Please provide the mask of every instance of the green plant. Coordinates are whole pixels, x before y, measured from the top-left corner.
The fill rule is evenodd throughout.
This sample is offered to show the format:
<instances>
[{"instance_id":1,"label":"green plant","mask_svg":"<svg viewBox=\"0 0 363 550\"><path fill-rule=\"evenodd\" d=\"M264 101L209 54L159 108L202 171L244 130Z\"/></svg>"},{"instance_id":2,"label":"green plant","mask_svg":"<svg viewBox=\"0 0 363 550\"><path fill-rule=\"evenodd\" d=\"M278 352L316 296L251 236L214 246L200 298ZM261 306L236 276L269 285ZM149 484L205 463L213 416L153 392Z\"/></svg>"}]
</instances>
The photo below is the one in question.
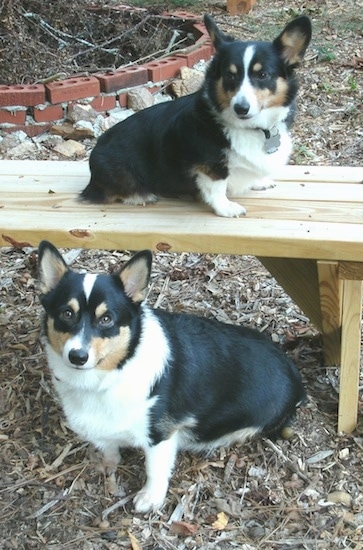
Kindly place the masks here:
<instances>
[{"instance_id":1,"label":"green plant","mask_svg":"<svg viewBox=\"0 0 363 550\"><path fill-rule=\"evenodd\" d=\"M358 89L358 85L353 75L350 75L348 81L350 88L352 91L356 91Z\"/></svg>"},{"instance_id":2,"label":"green plant","mask_svg":"<svg viewBox=\"0 0 363 550\"><path fill-rule=\"evenodd\" d=\"M316 48L318 56L318 61L321 62L330 62L336 60L336 55L332 50L330 47L321 46L317 46Z\"/></svg>"}]
</instances>

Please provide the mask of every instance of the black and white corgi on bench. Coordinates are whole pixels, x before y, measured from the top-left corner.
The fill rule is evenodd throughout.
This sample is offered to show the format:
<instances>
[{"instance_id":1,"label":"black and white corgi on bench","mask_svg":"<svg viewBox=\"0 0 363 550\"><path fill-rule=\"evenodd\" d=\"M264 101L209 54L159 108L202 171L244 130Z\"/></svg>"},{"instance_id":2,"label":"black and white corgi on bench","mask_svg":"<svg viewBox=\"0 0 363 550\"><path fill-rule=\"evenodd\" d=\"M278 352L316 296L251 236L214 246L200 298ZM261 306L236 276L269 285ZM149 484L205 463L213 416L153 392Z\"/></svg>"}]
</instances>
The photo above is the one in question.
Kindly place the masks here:
<instances>
[{"instance_id":1,"label":"black and white corgi on bench","mask_svg":"<svg viewBox=\"0 0 363 550\"><path fill-rule=\"evenodd\" d=\"M172 313L152 309L143 303L150 275L152 256L150 251L139 252L115 274L81 274L69 269L57 249L50 242L42 241L39 246L39 276L42 304L45 310L43 336L49 367L69 425L83 439L90 442L103 453L105 470L110 473L115 470L120 459L119 447L135 447L143 450L146 458L146 483L134 499L136 512L144 512L160 509L163 505L178 450L200 451L223 445L227 446L258 434L276 437L294 418L296 407L306 398L299 371L279 348L257 331L183 313Z\"/></svg>"},{"instance_id":2,"label":"black and white corgi on bench","mask_svg":"<svg viewBox=\"0 0 363 550\"><path fill-rule=\"evenodd\" d=\"M187 195L201 199L219 216L237 217L246 213L245 207L227 197L240 197L248 188L264 189L274 185L272 179L279 168L288 162L292 147L289 132L294 116L297 85L294 69L302 59L311 38L311 24L308 17L300 16L290 22L273 42L248 41L242 42L222 33L210 16L205 15L204 20L216 52L206 71L205 81L200 90L191 95L155 105L139 112L112 127L100 137L90 156L91 179L80 198L97 203L119 201L129 204L143 205L156 201L159 196L179 197Z\"/></svg>"}]
</instances>

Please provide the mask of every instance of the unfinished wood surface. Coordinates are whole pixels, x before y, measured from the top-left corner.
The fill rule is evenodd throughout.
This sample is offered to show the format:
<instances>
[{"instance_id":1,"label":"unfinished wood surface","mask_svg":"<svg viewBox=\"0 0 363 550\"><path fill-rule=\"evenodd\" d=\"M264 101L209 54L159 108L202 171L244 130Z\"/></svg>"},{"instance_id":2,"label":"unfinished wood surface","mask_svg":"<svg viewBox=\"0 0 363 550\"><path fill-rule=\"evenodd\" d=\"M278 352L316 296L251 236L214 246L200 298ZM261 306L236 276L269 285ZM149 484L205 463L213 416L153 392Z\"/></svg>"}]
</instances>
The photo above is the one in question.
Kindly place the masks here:
<instances>
[{"instance_id":1,"label":"unfinished wood surface","mask_svg":"<svg viewBox=\"0 0 363 550\"><path fill-rule=\"evenodd\" d=\"M342 292L343 282L339 277L339 262L318 261L317 262L319 285L321 317L322 321L321 330L323 335L324 351L324 357L326 365L339 365L341 358L341 337L342 303Z\"/></svg>"},{"instance_id":2,"label":"unfinished wood surface","mask_svg":"<svg viewBox=\"0 0 363 550\"><path fill-rule=\"evenodd\" d=\"M347 262L341 261L343 262L339 262L339 277L343 279L358 280L363 280L363 264L356 262Z\"/></svg>"},{"instance_id":3,"label":"unfinished wood surface","mask_svg":"<svg viewBox=\"0 0 363 550\"><path fill-rule=\"evenodd\" d=\"M247 216L237 219L219 218L204 204L179 200L160 200L157 204L140 207L120 205L91 205L78 202L78 193L86 186L89 176L88 164L83 162L21 161L1 161L0 166L0 232L3 246L15 242L26 242L35 247L42 238L49 238L58 246L68 247L136 249L145 248L170 250L177 252L185 251L248 254L259 256L363 261L363 187L360 183L363 173L359 168L329 169L289 166L284 168L275 189L260 192L250 191L238 201L247 207ZM345 186L334 183L339 174ZM326 183L327 172L332 182Z\"/></svg>"},{"instance_id":4,"label":"unfinished wood surface","mask_svg":"<svg viewBox=\"0 0 363 550\"><path fill-rule=\"evenodd\" d=\"M357 423L358 405L360 362L361 334L362 302L362 282L353 280L345 280L343 291L342 324L342 343L341 360L340 387L338 421L338 432L351 433L355 428Z\"/></svg>"}]
</instances>

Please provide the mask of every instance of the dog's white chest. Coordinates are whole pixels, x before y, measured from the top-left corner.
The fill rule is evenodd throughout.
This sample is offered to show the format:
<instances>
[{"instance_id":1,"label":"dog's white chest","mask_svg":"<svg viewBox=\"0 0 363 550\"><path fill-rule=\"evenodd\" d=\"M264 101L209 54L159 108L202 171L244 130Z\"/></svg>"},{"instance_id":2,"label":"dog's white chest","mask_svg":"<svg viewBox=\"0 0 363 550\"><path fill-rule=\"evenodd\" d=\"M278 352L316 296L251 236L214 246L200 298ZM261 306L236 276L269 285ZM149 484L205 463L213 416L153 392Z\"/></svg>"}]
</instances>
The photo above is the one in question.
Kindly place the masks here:
<instances>
[{"instance_id":1,"label":"dog's white chest","mask_svg":"<svg viewBox=\"0 0 363 550\"><path fill-rule=\"evenodd\" d=\"M126 444L131 442L137 446L144 445L148 430L148 412L153 400L127 398L122 387L116 386L105 391L79 390L70 387L65 383L56 381L55 385L61 400L66 417L72 429L83 439L94 442L100 439L107 440L117 440Z\"/></svg>"},{"instance_id":2,"label":"dog's white chest","mask_svg":"<svg viewBox=\"0 0 363 550\"><path fill-rule=\"evenodd\" d=\"M258 129L229 130L228 135L231 144L231 148L228 154L228 163L229 175L227 183L227 191L229 196L239 196L245 191L253 187L262 187L270 185L261 184L261 180L272 180L280 168L288 162L292 147L291 139L286 129L285 124L280 124L278 130L278 139L274 140L278 145L273 152L267 152L272 149L266 141L266 137L263 131Z\"/></svg>"}]
</instances>

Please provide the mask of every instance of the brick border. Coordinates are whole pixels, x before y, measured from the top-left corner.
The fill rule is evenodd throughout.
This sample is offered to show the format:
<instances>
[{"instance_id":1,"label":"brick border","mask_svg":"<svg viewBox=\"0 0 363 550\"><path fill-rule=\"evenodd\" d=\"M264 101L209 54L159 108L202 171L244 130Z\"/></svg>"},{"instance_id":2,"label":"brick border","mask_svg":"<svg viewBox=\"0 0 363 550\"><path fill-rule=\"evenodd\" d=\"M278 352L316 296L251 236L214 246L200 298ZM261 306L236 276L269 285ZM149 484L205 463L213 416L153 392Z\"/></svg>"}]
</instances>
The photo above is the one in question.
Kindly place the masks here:
<instances>
[{"instance_id":1,"label":"brick border","mask_svg":"<svg viewBox=\"0 0 363 550\"><path fill-rule=\"evenodd\" d=\"M106 113L116 107L126 107L128 102L128 92L131 88L144 86L153 91L157 90L164 86L168 80L175 78L179 73L181 67L191 67L201 60L207 61L212 57L214 50L208 33L201 19L193 13L181 11L165 12L164 15L174 17L183 20L197 20L192 26L196 44L186 49L184 53L178 53L140 65L122 66L113 71L80 77L73 77L44 84L14 85L0 85L0 131L7 133L21 130L31 137L48 131L52 123L67 119L68 107L78 101L89 103L97 111Z\"/></svg>"}]
</instances>

